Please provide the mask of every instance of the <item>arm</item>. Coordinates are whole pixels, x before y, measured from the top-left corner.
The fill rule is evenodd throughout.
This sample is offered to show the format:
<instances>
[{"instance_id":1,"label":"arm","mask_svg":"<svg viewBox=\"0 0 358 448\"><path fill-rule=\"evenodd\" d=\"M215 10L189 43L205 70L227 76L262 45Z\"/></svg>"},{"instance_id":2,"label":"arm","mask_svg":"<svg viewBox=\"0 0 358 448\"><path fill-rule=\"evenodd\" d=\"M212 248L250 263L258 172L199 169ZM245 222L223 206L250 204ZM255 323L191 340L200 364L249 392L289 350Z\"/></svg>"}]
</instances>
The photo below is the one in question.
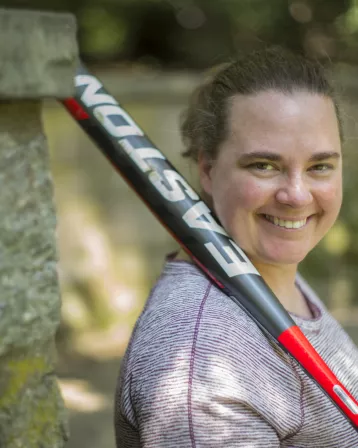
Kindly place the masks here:
<instances>
[{"instance_id":1,"label":"arm","mask_svg":"<svg viewBox=\"0 0 358 448\"><path fill-rule=\"evenodd\" d=\"M287 393L282 393L282 382L283 376L289 384L292 374L290 367L284 365L265 338L260 333L252 334L251 327L245 329L246 322L225 314L225 309L221 309L221 319L215 325L205 319L205 312L196 332L196 336L185 343L177 344L175 338L186 323L178 321L176 330L168 327L160 330L162 336L160 355L157 359L152 358L142 371L140 385L134 388L136 414L142 446L146 448L203 447L213 448L220 447L280 448L280 439L295 431L295 423L285 420L287 412L297 416L297 428L301 422L300 395L300 388L295 377L292 384L297 388L289 392L291 402L287 403ZM274 371L279 365L280 371Z\"/></svg>"},{"instance_id":2,"label":"arm","mask_svg":"<svg viewBox=\"0 0 358 448\"><path fill-rule=\"evenodd\" d=\"M221 403L219 398L216 403L211 403L207 408L202 402L203 408L196 407L186 411L177 408L177 403L163 403L157 413L153 412L142 422L140 431L141 447L146 448L187 448L191 447L210 448L281 448L277 432L253 410L249 408L243 403Z\"/></svg>"},{"instance_id":3,"label":"arm","mask_svg":"<svg viewBox=\"0 0 358 448\"><path fill-rule=\"evenodd\" d=\"M164 298L160 306L147 313L138 328L138 332L131 355L131 364L124 385L126 394L122 394L123 414L133 417L131 421L140 439L140 447L148 448L227 447L265 447L280 448L279 440L296 431L301 422L300 387L286 358L268 340L238 307L215 289L207 294L208 283L195 277L195 290L188 290L180 284L173 285L175 307L171 307L171 295Z\"/></svg>"}]
</instances>

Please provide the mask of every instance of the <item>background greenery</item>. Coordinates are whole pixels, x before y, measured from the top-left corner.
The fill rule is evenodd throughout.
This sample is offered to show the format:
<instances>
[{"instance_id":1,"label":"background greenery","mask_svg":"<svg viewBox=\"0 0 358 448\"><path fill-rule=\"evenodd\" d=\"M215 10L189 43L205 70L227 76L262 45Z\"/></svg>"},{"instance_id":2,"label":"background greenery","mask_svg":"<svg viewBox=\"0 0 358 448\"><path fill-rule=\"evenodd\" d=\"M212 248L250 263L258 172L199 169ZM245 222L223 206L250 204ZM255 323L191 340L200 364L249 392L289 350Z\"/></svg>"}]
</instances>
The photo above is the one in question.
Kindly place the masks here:
<instances>
[{"instance_id":1,"label":"background greenery","mask_svg":"<svg viewBox=\"0 0 358 448\"><path fill-rule=\"evenodd\" d=\"M358 4L356 0L153 0L50 0L1 0L1 6L17 8L40 9L71 12L76 15L79 27L79 41L83 58L87 61L102 62L117 61L142 63L159 66L165 70L169 68L200 69L221 61L236 52L257 47L263 44L283 44L295 50L337 61L355 62L357 57Z\"/></svg>"}]
</instances>

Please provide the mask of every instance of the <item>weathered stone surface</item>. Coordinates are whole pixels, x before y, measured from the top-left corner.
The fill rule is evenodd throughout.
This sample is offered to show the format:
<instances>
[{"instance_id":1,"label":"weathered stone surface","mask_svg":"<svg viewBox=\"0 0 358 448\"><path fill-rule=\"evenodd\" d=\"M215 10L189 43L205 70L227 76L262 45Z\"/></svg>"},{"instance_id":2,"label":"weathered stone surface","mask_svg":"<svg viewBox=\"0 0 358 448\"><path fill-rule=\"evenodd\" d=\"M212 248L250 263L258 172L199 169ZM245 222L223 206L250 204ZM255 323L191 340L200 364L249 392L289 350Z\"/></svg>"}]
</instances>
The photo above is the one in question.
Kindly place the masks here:
<instances>
[{"instance_id":1,"label":"weathered stone surface","mask_svg":"<svg viewBox=\"0 0 358 448\"><path fill-rule=\"evenodd\" d=\"M58 326L60 317L60 298L57 272L56 231L56 219L53 201L53 189L49 166L48 150L40 119L41 103L36 101L0 102L0 105L0 232L0 424L0 447L14 448L63 447L67 434L67 423L64 409L54 374L55 351L54 334Z\"/></svg>"},{"instance_id":2,"label":"weathered stone surface","mask_svg":"<svg viewBox=\"0 0 358 448\"><path fill-rule=\"evenodd\" d=\"M66 413L54 373L55 353L54 336L60 320L60 295L57 270L56 231L56 217L53 199L53 190L46 139L43 133L41 119L41 99L48 96L60 98L72 95L74 86L73 80L78 62L75 35L75 21L72 15L0 9L0 236L0 448L62 448L68 436Z\"/></svg>"},{"instance_id":3,"label":"weathered stone surface","mask_svg":"<svg viewBox=\"0 0 358 448\"><path fill-rule=\"evenodd\" d=\"M1 378L0 383L0 446L8 448L62 448L68 437L68 428L67 417L59 391L53 368L54 361L53 356L55 349L53 345L53 340L37 345L26 351L14 351L9 355L0 359Z\"/></svg>"},{"instance_id":4,"label":"weathered stone surface","mask_svg":"<svg viewBox=\"0 0 358 448\"><path fill-rule=\"evenodd\" d=\"M78 51L76 41L76 24L74 16L70 14L4 9L0 9L0 98L33 98L54 97L63 98L73 95L73 80L78 61Z\"/></svg>"},{"instance_id":5,"label":"weathered stone surface","mask_svg":"<svg viewBox=\"0 0 358 448\"><path fill-rule=\"evenodd\" d=\"M47 340L54 332L58 324L60 302L56 268L55 215L53 204L53 191L48 164L48 152L40 121L40 104L36 102L18 102L11 104L0 104L0 217L0 286L0 356L6 354L12 348L28 347L39 341Z\"/></svg>"}]
</instances>

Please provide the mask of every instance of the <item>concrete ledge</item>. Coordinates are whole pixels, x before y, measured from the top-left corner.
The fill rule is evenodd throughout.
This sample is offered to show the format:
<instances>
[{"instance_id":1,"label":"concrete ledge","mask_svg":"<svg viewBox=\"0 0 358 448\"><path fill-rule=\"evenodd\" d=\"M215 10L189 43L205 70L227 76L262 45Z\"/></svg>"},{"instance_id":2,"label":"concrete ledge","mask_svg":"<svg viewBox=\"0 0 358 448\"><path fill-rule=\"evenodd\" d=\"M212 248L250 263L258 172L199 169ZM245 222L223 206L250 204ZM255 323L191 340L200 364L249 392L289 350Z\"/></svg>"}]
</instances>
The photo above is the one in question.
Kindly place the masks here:
<instances>
[{"instance_id":1,"label":"concrete ledge","mask_svg":"<svg viewBox=\"0 0 358 448\"><path fill-rule=\"evenodd\" d=\"M31 99L50 97L64 98L73 95L73 81L78 61L78 51L76 39L76 26L75 17L71 14L5 9L0 9L0 99L14 99L18 98Z\"/></svg>"}]
</instances>

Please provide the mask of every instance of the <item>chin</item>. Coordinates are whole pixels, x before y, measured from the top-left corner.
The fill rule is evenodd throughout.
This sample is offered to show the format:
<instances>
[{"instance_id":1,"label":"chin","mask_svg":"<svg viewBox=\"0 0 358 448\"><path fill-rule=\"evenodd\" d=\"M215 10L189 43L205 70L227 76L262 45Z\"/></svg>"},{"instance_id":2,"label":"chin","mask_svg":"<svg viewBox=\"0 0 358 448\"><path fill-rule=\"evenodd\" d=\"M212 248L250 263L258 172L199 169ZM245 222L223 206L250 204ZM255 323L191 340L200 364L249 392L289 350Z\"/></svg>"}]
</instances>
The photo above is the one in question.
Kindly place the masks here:
<instances>
[{"instance_id":1,"label":"chin","mask_svg":"<svg viewBox=\"0 0 358 448\"><path fill-rule=\"evenodd\" d=\"M306 257L308 252L297 254L288 253L280 255L275 254L275 255L266 254L260 257L260 259L263 263L279 265L296 265L303 261L305 257Z\"/></svg>"},{"instance_id":2,"label":"chin","mask_svg":"<svg viewBox=\"0 0 358 448\"><path fill-rule=\"evenodd\" d=\"M287 247L285 251L283 247L279 248L275 247L266 250L262 250L258 251L254 254L248 254L250 259L255 260L261 264L282 265L296 265L305 259L310 250L302 250L302 247L298 250L289 250Z\"/></svg>"},{"instance_id":3,"label":"chin","mask_svg":"<svg viewBox=\"0 0 358 448\"><path fill-rule=\"evenodd\" d=\"M266 244L261 247L262 254L266 254L273 262L280 264L297 264L303 261L311 250L315 247L316 241L308 236L304 242L304 240L296 241L287 241L280 244Z\"/></svg>"}]
</instances>

